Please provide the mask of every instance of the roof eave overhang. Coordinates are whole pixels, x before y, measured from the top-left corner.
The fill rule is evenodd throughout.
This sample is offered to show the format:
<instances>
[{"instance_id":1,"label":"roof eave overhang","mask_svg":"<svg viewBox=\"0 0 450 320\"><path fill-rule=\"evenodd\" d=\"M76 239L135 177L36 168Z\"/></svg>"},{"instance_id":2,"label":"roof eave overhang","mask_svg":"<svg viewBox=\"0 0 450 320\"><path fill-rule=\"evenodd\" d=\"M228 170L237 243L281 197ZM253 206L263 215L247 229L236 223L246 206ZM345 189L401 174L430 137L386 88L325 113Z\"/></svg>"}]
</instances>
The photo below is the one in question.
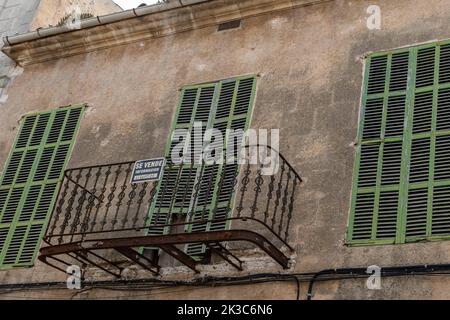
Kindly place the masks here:
<instances>
[{"instance_id":1,"label":"roof eave overhang","mask_svg":"<svg viewBox=\"0 0 450 320\"><path fill-rule=\"evenodd\" d=\"M83 20L78 29L71 29L66 26L47 28L24 34L5 38L5 44L2 51L21 66L48 61L108 48L116 46L165 36L219 24L225 22L277 11L315 4L333 0L181 0L155 6L150 6Z\"/></svg>"}]
</instances>

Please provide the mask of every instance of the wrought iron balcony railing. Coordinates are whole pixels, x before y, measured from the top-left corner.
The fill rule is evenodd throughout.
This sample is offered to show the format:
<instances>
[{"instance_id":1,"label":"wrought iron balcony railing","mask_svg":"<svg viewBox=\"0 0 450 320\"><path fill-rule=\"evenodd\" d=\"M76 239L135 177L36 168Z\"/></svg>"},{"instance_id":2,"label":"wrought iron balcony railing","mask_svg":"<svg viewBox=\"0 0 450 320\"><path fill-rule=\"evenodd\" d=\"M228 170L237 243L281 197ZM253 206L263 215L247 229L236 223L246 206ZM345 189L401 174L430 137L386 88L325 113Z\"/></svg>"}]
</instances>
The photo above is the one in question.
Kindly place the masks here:
<instances>
[{"instance_id":1,"label":"wrought iron balcony railing","mask_svg":"<svg viewBox=\"0 0 450 320\"><path fill-rule=\"evenodd\" d=\"M64 265L73 265L75 260L85 265L91 265L119 277L122 269L121 262L130 261L156 274L160 268L159 258L164 252L195 271L197 263L208 263L212 254L223 259L241 271L243 264L235 252L247 247L245 243L255 245L286 269L289 264L288 251L293 249L289 244L289 236L294 215L295 203L301 179L299 175L283 156L279 154L279 169L273 175L264 175L263 166L246 161L243 165L234 164L214 165L181 165L167 164L160 182L130 184L134 162L128 162L71 169L66 170L44 240L46 244L40 251L40 260L64 272Z\"/></svg>"}]
</instances>

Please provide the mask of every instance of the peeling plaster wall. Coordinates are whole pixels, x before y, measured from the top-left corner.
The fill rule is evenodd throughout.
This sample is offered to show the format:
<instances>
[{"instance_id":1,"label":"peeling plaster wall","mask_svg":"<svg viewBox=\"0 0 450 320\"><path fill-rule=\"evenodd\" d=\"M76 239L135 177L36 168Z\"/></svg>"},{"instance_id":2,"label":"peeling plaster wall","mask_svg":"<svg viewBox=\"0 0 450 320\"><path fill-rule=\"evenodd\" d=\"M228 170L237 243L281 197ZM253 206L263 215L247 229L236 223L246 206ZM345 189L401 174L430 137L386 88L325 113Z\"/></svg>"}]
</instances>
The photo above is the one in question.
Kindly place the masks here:
<instances>
[{"instance_id":1,"label":"peeling plaster wall","mask_svg":"<svg viewBox=\"0 0 450 320\"><path fill-rule=\"evenodd\" d=\"M252 128L280 128L282 152L305 179L294 213L292 238L297 254L294 272L309 272L332 268L446 263L450 262L450 241L427 243L350 248L343 245L348 217L354 157L352 143L356 137L361 91L363 65L361 58L366 52L389 49L433 40L450 38L450 0L415 1L411 0L390 0L363 1L336 0L329 2L244 20L240 29L219 33L211 27L29 66L11 86L6 105L8 112L0 114L0 164L5 162L17 131L17 121L27 112L50 109L63 105L85 102L90 106L82 122L70 167L148 158L162 156L181 86L245 74L260 74L252 124ZM129 298L215 298L222 299L265 298L294 299L296 287L294 283L267 284L213 288L171 288L169 292L162 290L136 293L93 290L81 293L67 291L23 291L0 297ZM365 280L350 280L320 283L316 285L315 298L343 299L358 298L407 298L434 299L450 298L450 279L443 277L405 277L382 279L382 290L366 290ZM0 283L10 283L65 280L65 276L37 262L34 268L0 272ZM366 7L378 4L382 11L382 30L371 31L366 28ZM188 280L193 274L185 273L183 277ZM270 266L268 271L279 270Z\"/></svg>"}]
</instances>

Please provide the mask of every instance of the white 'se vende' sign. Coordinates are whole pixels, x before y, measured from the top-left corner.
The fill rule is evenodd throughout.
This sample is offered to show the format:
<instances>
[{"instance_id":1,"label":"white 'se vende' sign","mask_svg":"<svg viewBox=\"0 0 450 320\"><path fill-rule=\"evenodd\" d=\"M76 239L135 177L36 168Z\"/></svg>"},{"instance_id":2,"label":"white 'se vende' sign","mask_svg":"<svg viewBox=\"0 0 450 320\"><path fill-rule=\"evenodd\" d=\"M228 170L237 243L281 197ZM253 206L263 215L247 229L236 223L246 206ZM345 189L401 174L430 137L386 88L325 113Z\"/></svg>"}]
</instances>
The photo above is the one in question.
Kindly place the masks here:
<instances>
[{"instance_id":1,"label":"white 'se vende' sign","mask_svg":"<svg viewBox=\"0 0 450 320\"><path fill-rule=\"evenodd\" d=\"M161 179L164 166L165 162L165 158L158 158L156 159L139 160L135 162L133 172L131 178L131 183L133 184L154 181L158 181Z\"/></svg>"}]
</instances>

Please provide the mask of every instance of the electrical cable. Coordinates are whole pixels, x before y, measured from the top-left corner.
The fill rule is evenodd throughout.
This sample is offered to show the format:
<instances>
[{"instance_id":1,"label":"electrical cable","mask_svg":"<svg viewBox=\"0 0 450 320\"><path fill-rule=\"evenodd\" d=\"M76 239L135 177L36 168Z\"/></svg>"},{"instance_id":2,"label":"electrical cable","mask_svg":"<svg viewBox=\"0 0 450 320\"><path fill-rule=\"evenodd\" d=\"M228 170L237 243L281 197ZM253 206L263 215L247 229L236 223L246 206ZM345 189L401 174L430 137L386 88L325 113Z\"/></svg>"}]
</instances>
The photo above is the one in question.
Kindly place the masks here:
<instances>
[{"instance_id":1,"label":"electrical cable","mask_svg":"<svg viewBox=\"0 0 450 320\"><path fill-rule=\"evenodd\" d=\"M430 265L422 265L404 266L390 267L380 268L380 276L388 277L397 276L402 276L424 274L430 274L442 270L450 272L450 264L434 264ZM367 273L367 268L341 268L339 269L327 269L320 271L313 275L309 282L307 297L307 300L312 300L313 292L313 286L316 281L323 275L349 274L350 275L364 276L367 277L371 275Z\"/></svg>"},{"instance_id":2,"label":"electrical cable","mask_svg":"<svg viewBox=\"0 0 450 320\"><path fill-rule=\"evenodd\" d=\"M317 272L284 274L276 273L268 273L254 274L236 277L204 277L190 281L174 280L164 280L152 278L127 280L122 279L118 280L90 281L83 282L83 290L88 291L94 289L100 289L116 291L120 290L133 291L146 291L153 290L145 296L155 294L156 289L166 293L169 287L208 287L244 285L260 283L294 281L297 287L296 294L296 300L300 299L300 282L309 282L307 296L307 300L312 300L314 284L317 282L364 278L371 276L367 272L367 268L342 268L338 269L327 269ZM436 264L432 265L424 265L400 266L381 268L381 277L387 277L412 276L446 276L450 275L450 264ZM13 292L35 290L56 290L67 289L67 282L42 282L40 283L0 284L0 294L9 294ZM67 297L65 294L59 297Z\"/></svg>"}]
</instances>

